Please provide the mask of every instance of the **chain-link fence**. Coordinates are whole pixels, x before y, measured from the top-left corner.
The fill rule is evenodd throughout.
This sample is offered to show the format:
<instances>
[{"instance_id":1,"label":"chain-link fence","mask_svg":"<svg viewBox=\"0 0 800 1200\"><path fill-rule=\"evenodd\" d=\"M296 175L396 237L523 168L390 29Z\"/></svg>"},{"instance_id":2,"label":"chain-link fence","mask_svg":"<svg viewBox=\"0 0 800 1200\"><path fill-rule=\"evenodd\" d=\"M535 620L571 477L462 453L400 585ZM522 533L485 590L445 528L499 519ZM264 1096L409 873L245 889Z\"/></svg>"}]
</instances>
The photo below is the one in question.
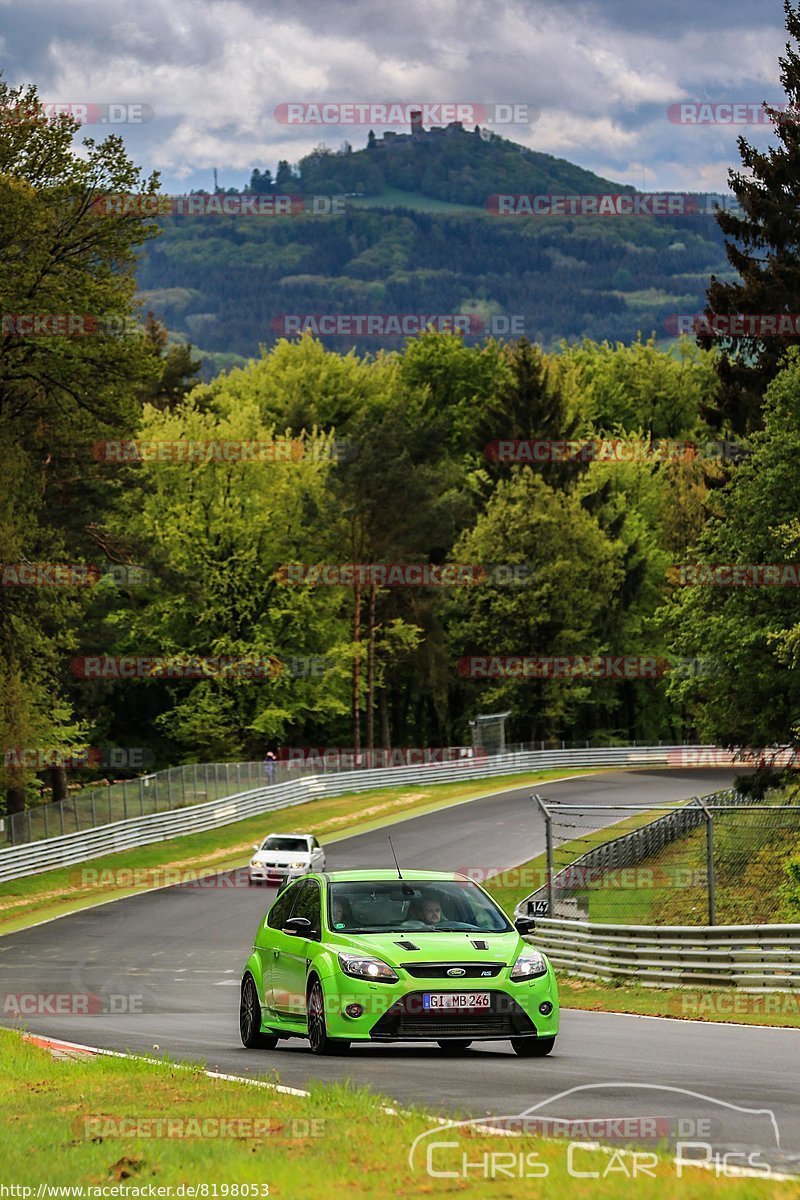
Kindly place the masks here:
<instances>
[{"instance_id":1,"label":"chain-link fence","mask_svg":"<svg viewBox=\"0 0 800 1200\"><path fill-rule=\"evenodd\" d=\"M385 766L414 765L430 756L431 763L453 761L472 762L475 758L500 754L499 745L488 747L452 747L431 752L422 748L400 748L390 751L310 751L296 758L282 759L269 764L264 761L229 763L192 763L108 784L74 791L62 802L34 805L24 811L3 816L6 844L16 845L93 828L125 819L156 813L216 799L269 784L291 781L303 777ZM505 746L505 754L555 750L574 750L614 746L614 742L544 740ZM671 766L695 765L691 756L717 752L711 747L687 747L685 762L681 747L670 743Z\"/></svg>"},{"instance_id":2,"label":"chain-link fence","mask_svg":"<svg viewBox=\"0 0 800 1200\"><path fill-rule=\"evenodd\" d=\"M547 884L529 898L529 911L557 918L623 925L757 924L800 921L800 803L774 795L756 804L748 797L729 790L678 804L649 806L577 805L539 800L546 822Z\"/></svg>"}]
</instances>

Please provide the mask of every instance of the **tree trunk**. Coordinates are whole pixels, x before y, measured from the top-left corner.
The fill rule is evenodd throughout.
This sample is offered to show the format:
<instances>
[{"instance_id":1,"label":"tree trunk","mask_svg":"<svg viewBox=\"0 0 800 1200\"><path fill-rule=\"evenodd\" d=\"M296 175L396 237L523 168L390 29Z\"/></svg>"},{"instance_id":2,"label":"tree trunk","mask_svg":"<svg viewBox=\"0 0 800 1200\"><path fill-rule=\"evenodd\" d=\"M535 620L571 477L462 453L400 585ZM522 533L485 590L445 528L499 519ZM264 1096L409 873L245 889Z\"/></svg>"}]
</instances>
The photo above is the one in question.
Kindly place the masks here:
<instances>
[{"instance_id":1,"label":"tree trunk","mask_svg":"<svg viewBox=\"0 0 800 1200\"><path fill-rule=\"evenodd\" d=\"M369 611L367 673L366 741L368 752L374 751L374 711L375 689L375 646L376 624L376 586L374 582L370 585L369 604Z\"/></svg>"},{"instance_id":2,"label":"tree trunk","mask_svg":"<svg viewBox=\"0 0 800 1200\"><path fill-rule=\"evenodd\" d=\"M49 778L49 784L52 794L52 802L57 803L67 800L69 796L66 771L65 767L62 765L50 768L48 772Z\"/></svg>"},{"instance_id":3,"label":"tree trunk","mask_svg":"<svg viewBox=\"0 0 800 1200\"><path fill-rule=\"evenodd\" d=\"M361 608L361 583L358 572L356 570L354 584L354 616L353 635L354 651L353 674L352 709L353 725L353 746L357 757L360 751L360 719L359 702L360 680L360 652L361 630L360 626ZM356 760L358 766L358 756Z\"/></svg>"},{"instance_id":4,"label":"tree trunk","mask_svg":"<svg viewBox=\"0 0 800 1200\"><path fill-rule=\"evenodd\" d=\"M391 734L389 718L388 701L387 691L385 687L379 689L378 696L381 726L381 738L383 749L387 751L391 751Z\"/></svg>"}]
</instances>

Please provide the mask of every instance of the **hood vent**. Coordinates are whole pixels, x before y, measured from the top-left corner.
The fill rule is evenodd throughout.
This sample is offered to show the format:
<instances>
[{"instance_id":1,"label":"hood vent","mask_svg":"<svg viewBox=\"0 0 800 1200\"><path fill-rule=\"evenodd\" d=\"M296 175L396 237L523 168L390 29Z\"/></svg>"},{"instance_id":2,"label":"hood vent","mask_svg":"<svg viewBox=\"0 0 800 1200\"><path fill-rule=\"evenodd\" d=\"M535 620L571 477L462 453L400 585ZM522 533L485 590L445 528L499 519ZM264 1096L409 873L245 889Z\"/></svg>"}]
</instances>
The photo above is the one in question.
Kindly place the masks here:
<instances>
[{"instance_id":1,"label":"hood vent","mask_svg":"<svg viewBox=\"0 0 800 1200\"><path fill-rule=\"evenodd\" d=\"M408 940L403 940L395 942L396 945L403 949L407 951L414 951L420 948L412 942Z\"/></svg>"},{"instance_id":2,"label":"hood vent","mask_svg":"<svg viewBox=\"0 0 800 1200\"><path fill-rule=\"evenodd\" d=\"M480 950L488 950L488 943L484 940L472 940L471 943L475 949Z\"/></svg>"}]
</instances>

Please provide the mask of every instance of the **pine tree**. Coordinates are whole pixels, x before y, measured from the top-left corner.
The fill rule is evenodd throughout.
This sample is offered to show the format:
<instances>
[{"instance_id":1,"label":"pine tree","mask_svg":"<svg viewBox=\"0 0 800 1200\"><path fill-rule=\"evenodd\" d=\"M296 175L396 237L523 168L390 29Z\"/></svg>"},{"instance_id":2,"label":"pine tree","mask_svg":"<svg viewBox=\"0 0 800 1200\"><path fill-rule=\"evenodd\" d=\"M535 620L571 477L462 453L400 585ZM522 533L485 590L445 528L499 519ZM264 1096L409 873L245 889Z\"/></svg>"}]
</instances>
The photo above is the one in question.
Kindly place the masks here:
<instances>
[{"instance_id":1,"label":"pine tree","mask_svg":"<svg viewBox=\"0 0 800 1200\"><path fill-rule=\"evenodd\" d=\"M773 122L778 145L761 152L742 137L737 141L743 170L729 172L729 183L742 212L719 209L716 222L726 237L726 255L743 282L724 282L713 275L707 294L706 318L733 316L737 314L800 314L800 65L800 55L794 44L800 43L800 7L784 0L787 30L791 40L780 60L781 82L788 101L785 112L763 105ZM723 351L719 364L720 390L716 414L708 414L723 423L729 422L735 432L746 433L761 426L764 391L784 362L789 345L800 343L800 332L794 336L727 336L704 327L697 338L705 348L715 346Z\"/></svg>"}]
</instances>

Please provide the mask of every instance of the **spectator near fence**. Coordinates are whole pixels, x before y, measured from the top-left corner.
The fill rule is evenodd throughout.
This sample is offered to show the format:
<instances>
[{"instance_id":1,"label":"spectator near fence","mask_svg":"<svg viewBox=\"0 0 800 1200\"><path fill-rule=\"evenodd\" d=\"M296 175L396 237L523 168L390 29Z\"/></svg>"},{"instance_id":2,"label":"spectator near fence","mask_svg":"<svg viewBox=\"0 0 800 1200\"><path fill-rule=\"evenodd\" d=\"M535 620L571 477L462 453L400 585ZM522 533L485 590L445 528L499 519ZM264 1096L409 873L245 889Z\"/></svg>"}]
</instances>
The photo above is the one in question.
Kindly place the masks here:
<instances>
[{"instance_id":1,"label":"spectator near fence","mask_svg":"<svg viewBox=\"0 0 800 1200\"><path fill-rule=\"evenodd\" d=\"M264 771L267 778L267 782L271 785L274 781L276 758L276 756L274 752L270 750L266 754L264 760Z\"/></svg>"}]
</instances>

